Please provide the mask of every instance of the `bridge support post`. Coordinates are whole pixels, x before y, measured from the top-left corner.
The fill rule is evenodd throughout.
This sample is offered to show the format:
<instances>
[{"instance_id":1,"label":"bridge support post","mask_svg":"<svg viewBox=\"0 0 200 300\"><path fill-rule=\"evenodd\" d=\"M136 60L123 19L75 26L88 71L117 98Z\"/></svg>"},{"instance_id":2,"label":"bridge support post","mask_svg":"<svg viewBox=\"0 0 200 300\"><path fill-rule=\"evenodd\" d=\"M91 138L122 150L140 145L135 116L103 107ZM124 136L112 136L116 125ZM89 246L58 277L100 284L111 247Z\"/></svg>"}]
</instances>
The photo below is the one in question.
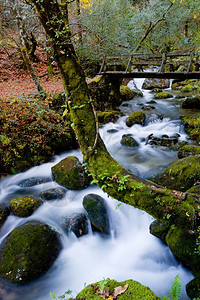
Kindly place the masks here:
<instances>
[{"instance_id":1,"label":"bridge support post","mask_svg":"<svg viewBox=\"0 0 200 300\"><path fill-rule=\"evenodd\" d=\"M121 104L120 87L120 86L122 79L118 77L112 76L105 76L104 81L105 79L105 84L108 88L109 89L109 93L110 103L111 101L114 105L114 106L118 105L117 106Z\"/></svg>"}]
</instances>

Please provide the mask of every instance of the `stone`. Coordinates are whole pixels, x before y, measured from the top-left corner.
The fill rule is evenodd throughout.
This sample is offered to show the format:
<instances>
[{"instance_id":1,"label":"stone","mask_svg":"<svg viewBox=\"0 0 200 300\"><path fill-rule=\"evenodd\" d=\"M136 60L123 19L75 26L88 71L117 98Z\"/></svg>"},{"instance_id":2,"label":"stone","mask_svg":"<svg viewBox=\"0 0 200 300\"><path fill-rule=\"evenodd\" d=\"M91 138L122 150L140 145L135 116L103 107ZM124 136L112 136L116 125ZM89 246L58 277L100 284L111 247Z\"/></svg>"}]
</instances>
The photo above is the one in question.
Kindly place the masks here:
<instances>
[{"instance_id":1,"label":"stone","mask_svg":"<svg viewBox=\"0 0 200 300\"><path fill-rule=\"evenodd\" d=\"M34 211L43 203L42 200L35 198L31 196L24 196L19 198L13 199L11 200L10 205L11 210L13 213L15 215L19 217L27 217L33 214Z\"/></svg>"},{"instance_id":2,"label":"stone","mask_svg":"<svg viewBox=\"0 0 200 300\"><path fill-rule=\"evenodd\" d=\"M120 86L120 94L123 101L129 100L133 99L134 95L134 92L127 86Z\"/></svg>"},{"instance_id":3,"label":"stone","mask_svg":"<svg viewBox=\"0 0 200 300\"><path fill-rule=\"evenodd\" d=\"M11 231L3 242L0 247L0 276L15 284L24 284L29 282L38 278L46 272L51 266L57 257L61 249L61 245L58 233L48 225L41 222L36 221L32 221L18 227Z\"/></svg>"},{"instance_id":4,"label":"stone","mask_svg":"<svg viewBox=\"0 0 200 300\"><path fill-rule=\"evenodd\" d=\"M173 95L167 92L161 92L157 93L154 97L154 99L164 99L173 98Z\"/></svg>"},{"instance_id":5,"label":"stone","mask_svg":"<svg viewBox=\"0 0 200 300\"><path fill-rule=\"evenodd\" d=\"M131 136L127 135L123 135L121 141L120 140L121 145L131 147L138 147L139 145L139 143Z\"/></svg>"},{"instance_id":6,"label":"stone","mask_svg":"<svg viewBox=\"0 0 200 300\"><path fill-rule=\"evenodd\" d=\"M98 231L105 234L109 234L109 221L107 212L106 203L104 199L98 195L94 194L87 194L83 199L83 206L87 212L89 220L90 220L93 230Z\"/></svg>"},{"instance_id":7,"label":"stone","mask_svg":"<svg viewBox=\"0 0 200 300\"><path fill-rule=\"evenodd\" d=\"M6 220L10 213L10 211L7 205L3 203L0 203L0 230Z\"/></svg>"},{"instance_id":8,"label":"stone","mask_svg":"<svg viewBox=\"0 0 200 300\"><path fill-rule=\"evenodd\" d=\"M41 192L39 196L43 199L48 201L49 200L60 199L64 197L66 193L66 190L63 188L53 188L51 189L46 190L42 192Z\"/></svg>"},{"instance_id":9,"label":"stone","mask_svg":"<svg viewBox=\"0 0 200 300\"><path fill-rule=\"evenodd\" d=\"M62 219L61 223L64 228L67 232L67 233L71 231L78 237L80 237L87 234L88 232L88 223L86 215L83 213L74 213L70 216L67 216Z\"/></svg>"},{"instance_id":10,"label":"stone","mask_svg":"<svg viewBox=\"0 0 200 300\"><path fill-rule=\"evenodd\" d=\"M158 184L166 187L170 189L178 190L183 192L191 188L194 184L200 180L200 155L196 155L194 156L189 156L178 160L172 163L162 172L158 174L153 178L151 178L151 181L153 181Z\"/></svg>"},{"instance_id":11,"label":"stone","mask_svg":"<svg viewBox=\"0 0 200 300\"><path fill-rule=\"evenodd\" d=\"M144 113L140 111L136 111L138 112L133 112L126 120L126 125L129 127L134 126L132 125L136 124L144 125L144 123L146 119L146 117Z\"/></svg>"},{"instance_id":12,"label":"stone","mask_svg":"<svg viewBox=\"0 0 200 300\"><path fill-rule=\"evenodd\" d=\"M29 178L21 181L18 185L21 187L30 187L44 183L51 181L51 178L49 177L31 177L33 178Z\"/></svg>"},{"instance_id":13,"label":"stone","mask_svg":"<svg viewBox=\"0 0 200 300\"><path fill-rule=\"evenodd\" d=\"M106 287L109 288L109 294L113 294L115 288L120 286L123 287L126 285L128 285L127 289L122 293L117 296L117 299L122 300L127 300L131 299L138 300L159 300L160 298L155 295L150 289L149 287L143 285L136 281L131 280L127 280L122 282L118 282L114 280L113 280L108 279L106 283ZM95 292L95 287L100 285L100 281L95 283L91 284L86 287L77 295L77 299L87 299L100 300L103 298ZM112 296L110 298L114 299Z\"/></svg>"},{"instance_id":14,"label":"stone","mask_svg":"<svg viewBox=\"0 0 200 300\"><path fill-rule=\"evenodd\" d=\"M170 80L168 79L156 79L146 78L144 81L143 86L142 84L142 89L147 89L151 90L156 88L165 89L163 88L168 88L170 83Z\"/></svg>"},{"instance_id":15,"label":"stone","mask_svg":"<svg viewBox=\"0 0 200 300\"><path fill-rule=\"evenodd\" d=\"M193 155L200 154L200 147L198 146L188 145L184 145L184 146L180 148L177 155L179 159L181 159L188 156Z\"/></svg>"},{"instance_id":16,"label":"stone","mask_svg":"<svg viewBox=\"0 0 200 300\"><path fill-rule=\"evenodd\" d=\"M182 108L185 109L200 109L200 96L197 96L193 97L189 97L184 100L181 105Z\"/></svg>"},{"instance_id":17,"label":"stone","mask_svg":"<svg viewBox=\"0 0 200 300\"><path fill-rule=\"evenodd\" d=\"M68 157L60 161L59 163L52 167L52 171L53 179L59 184L69 189L76 190L82 189L88 186L89 186L90 182L88 175L86 174L82 165L78 159L74 156L68 156Z\"/></svg>"}]
</instances>

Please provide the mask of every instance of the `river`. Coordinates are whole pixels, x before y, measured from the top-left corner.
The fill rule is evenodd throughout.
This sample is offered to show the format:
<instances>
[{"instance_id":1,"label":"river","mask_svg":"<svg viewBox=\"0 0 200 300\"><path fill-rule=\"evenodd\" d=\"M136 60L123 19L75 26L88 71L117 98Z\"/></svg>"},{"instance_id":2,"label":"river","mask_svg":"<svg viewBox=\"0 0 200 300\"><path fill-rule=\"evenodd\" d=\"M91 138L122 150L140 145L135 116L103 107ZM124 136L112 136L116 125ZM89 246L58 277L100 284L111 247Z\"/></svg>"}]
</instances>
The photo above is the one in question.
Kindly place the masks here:
<instances>
[{"instance_id":1,"label":"river","mask_svg":"<svg viewBox=\"0 0 200 300\"><path fill-rule=\"evenodd\" d=\"M4 224L0 232L0 243L5 238L7 234L17 226L29 220L39 220L52 226L60 232L63 247L56 261L47 273L39 279L24 286L15 286L3 280L0 281L0 300L50 300L50 291L58 296L70 289L74 297L86 285L106 278L115 279L121 281L128 279L134 279L145 285L149 286L159 297L170 295L171 284L178 273L181 277L182 289L182 300L188 299L185 290L185 286L193 277L190 271L185 268L173 255L167 246L161 241L149 233L149 226L153 220L151 216L144 212L124 204L119 205L118 201L109 197L99 188L94 184L83 190L79 191L68 190L65 196L59 200L47 201L29 217L25 219L10 215ZM152 133L156 136L167 134L171 136L176 133L180 134L179 141L186 140L187 137L179 120L179 116L183 113L180 108L181 99L158 100L153 110L145 112L148 116L145 126L135 125L129 128L125 124L126 117L133 111L141 109L141 104L145 104L154 98L150 91L144 91L144 97L135 98L127 102L126 106L122 105L121 110L127 115L122 117L115 123L109 123L100 128L100 133L111 155L122 165L137 175L147 179L154 175L171 162L177 159L177 152L163 147L154 147L150 145L145 145L145 141L148 135ZM4 178L0 182L0 203L25 194L39 195L42 191L59 186L56 182L52 181L51 167L67 156L75 155L82 161L82 155L79 149L55 156L51 162L32 168L25 172ZM68 235L63 230L60 220L72 212L83 212L82 199L87 193L96 193L103 197L107 202L111 231L110 236L106 238L98 233L93 233L90 226L88 235L78 238L72 233ZM24 188L19 185L24 179L28 179L34 177L42 177L49 178L48 182L33 186ZM123 134L132 134L139 144L137 148L124 147L119 143ZM140 89L142 81L138 80L137 85Z\"/></svg>"}]
</instances>

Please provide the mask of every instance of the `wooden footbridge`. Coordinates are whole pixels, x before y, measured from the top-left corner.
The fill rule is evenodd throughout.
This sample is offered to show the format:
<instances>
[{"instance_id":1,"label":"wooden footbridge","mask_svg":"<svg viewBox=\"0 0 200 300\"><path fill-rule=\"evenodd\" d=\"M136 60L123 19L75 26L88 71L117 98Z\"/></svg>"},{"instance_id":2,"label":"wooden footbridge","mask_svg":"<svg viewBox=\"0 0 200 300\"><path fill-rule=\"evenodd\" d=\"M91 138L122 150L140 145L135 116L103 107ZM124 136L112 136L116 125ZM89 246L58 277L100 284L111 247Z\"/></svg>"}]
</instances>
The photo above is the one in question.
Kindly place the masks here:
<instances>
[{"instance_id":1,"label":"wooden footbridge","mask_svg":"<svg viewBox=\"0 0 200 300\"><path fill-rule=\"evenodd\" d=\"M143 54L121 55L104 56L100 68L99 75L103 75L110 78L114 79L131 78L163 78L184 80L187 79L200 79L200 61L199 59L200 53L188 53L190 54L183 53L179 54L175 53L165 53L161 54Z\"/></svg>"}]
</instances>

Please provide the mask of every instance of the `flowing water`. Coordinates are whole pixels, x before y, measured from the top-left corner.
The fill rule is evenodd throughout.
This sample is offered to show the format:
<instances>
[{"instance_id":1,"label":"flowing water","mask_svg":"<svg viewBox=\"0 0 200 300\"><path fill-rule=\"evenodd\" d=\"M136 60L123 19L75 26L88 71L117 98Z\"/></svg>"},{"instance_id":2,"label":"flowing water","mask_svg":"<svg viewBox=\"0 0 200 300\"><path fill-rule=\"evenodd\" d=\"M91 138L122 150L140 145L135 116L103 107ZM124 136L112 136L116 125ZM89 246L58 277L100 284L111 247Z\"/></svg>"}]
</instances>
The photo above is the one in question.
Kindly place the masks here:
<instances>
[{"instance_id":1,"label":"flowing water","mask_svg":"<svg viewBox=\"0 0 200 300\"><path fill-rule=\"evenodd\" d=\"M134 279L145 285L149 286L158 296L169 295L172 282L177 274L181 276L182 288L182 300L188 299L185 290L185 286L193 277L190 271L184 268L182 264L176 260L167 246L149 233L149 226L154 219L144 212L122 203L118 209L118 201L110 198L95 185L92 185L86 189L79 191L68 190L66 194L61 200L47 201L28 218L19 218L12 215L9 216L0 232L0 243L5 238L7 234L17 226L29 220L40 220L52 226L60 232L63 247L56 261L49 271L39 279L25 286L17 287L8 283L4 280L0 280L0 300L50 300L50 291L59 296L69 289L73 291L73 296L88 284L107 278L115 279L121 281L128 279ZM144 178L148 178L177 158L177 153L164 147L155 147L145 144L146 137L152 133L156 136L167 134L171 136L176 133L180 134L179 141L188 139L178 119L180 112L180 100L170 99L172 100L159 100L152 111L147 111L147 121L145 126L135 125L129 128L125 125L126 117L122 117L115 124L111 123L107 124L100 129L100 133L111 155L121 164L134 173ZM72 233L67 235L62 228L60 220L72 212L83 212L82 199L87 193L96 193L103 197L107 202L111 231L110 236L106 238L100 234L92 232L91 228L86 236L78 238ZM23 173L7 177L0 181L0 202L4 202L22 195L31 194L37 196L43 191L58 186L51 178L51 167L67 156L75 155L82 161L82 155L79 149L67 152L55 157L53 161L33 168ZM144 96L127 102L127 106L120 107L126 115L141 108L141 104L147 104L154 96L148 91L144 91ZM120 143L121 138L124 133L131 134L141 145L137 148L124 147ZM21 181L34 177L42 177L47 178L48 182L25 188L18 185ZM142 81L138 80L137 84L140 89Z\"/></svg>"}]
</instances>

